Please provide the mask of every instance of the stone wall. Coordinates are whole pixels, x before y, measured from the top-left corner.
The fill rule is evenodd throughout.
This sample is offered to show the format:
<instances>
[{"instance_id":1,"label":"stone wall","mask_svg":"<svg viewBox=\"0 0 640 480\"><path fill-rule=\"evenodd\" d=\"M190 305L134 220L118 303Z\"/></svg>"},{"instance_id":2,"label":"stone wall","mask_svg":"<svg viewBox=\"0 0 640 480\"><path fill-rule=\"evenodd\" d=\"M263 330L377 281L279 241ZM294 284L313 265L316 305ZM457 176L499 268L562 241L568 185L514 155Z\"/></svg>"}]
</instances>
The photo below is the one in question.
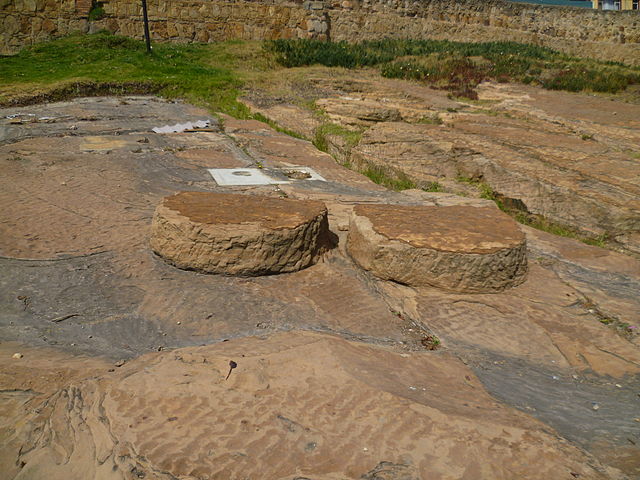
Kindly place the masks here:
<instances>
[{"instance_id":1,"label":"stone wall","mask_svg":"<svg viewBox=\"0 0 640 480\"><path fill-rule=\"evenodd\" d=\"M636 11L616 12L564 7L553 7L504 2L500 0L329 0L320 1L299 0L147 0L152 37L157 41L190 41L207 42L234 38L253 40L280 38L314 38L351 41L386 37L435 38L469 41L510 40L544 45L573 54L640 65L640 13ZM102 29L137 38L142 37L141 0L105 0L101 2L107 16L97 21L88 21L89 0L0 0L0 53L9 54L26 45L75 31L91 32Z\"/></svg>"},{"instance_id":2,"label":"stone wall","mask_svg":"<svg viewBox=\"0 0 640 480\"><path fill-rule=\"evenodd\" d=\"M508 40L543 45L578 56L620 61L640 66L640 11L613 12L571 7L556 7L491 0L333 0L333 4L328 6L329 22L329 33L332 40L371 39L386 37L447 39L461 41L477 41Z\"/></svg>"},{"instance_id":3,"label":"stone wall","mask_svg":"<svg viewBox=\"0 0 640 480\"><path fill-rule=\"evenodd\" d=\"M257 1L165 0L147 0L152 38L157 40L209 42L230 39L256 40L282 38L302 37L307 35L307 21L308 12L303 9L300 3L277 1ZM141 21L141 2L133 2L129 0L112 0L103 5L108 17L98 22L92 22L91 30L107 29L113 32L133 37L141 37L143 29Z\"/></svg>"}]
</instances>

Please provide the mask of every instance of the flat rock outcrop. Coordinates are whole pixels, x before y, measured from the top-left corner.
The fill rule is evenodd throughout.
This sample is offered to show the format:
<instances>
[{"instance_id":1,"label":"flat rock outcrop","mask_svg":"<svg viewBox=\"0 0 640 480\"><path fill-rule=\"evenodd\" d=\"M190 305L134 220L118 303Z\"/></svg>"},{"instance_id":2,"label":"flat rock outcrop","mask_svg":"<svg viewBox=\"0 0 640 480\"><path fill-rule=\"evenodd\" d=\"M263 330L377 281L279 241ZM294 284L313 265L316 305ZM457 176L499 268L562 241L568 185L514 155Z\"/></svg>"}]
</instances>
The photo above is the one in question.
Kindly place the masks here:
<instances>
[{"instance_id":1,"label":"flat rock outcrop","mask_svg":"<svg viewBox=\"0 0 640 480\"><path fill-rule=\"evenodd\" d=\"M593 480L610 478L601 464L578 448L568 444L531 417L510 407L498 407L471 370L451 354L424 352L410 356L388 348L352 342L331 335L302 332L285 332L265 338L241 338L218 344L150 354L92 378L70 381L49 395L27 396L33 406L20 415L8 436L18 459L7 466L7 478L35 479L124 478L274 479L369 479L410 480L425 478L529 479L574 478ZM46 351L25 350L29 358L53 356ZM4 388L20 382L17 375L0 381ZM46 362L40 361L35 368L46 375ZM231 360L238 366L229 374Z\"/></svg>"},{"instance_id":2,"label":"flat rock outcrop","mask_svg":"<svg viewBox=\"0 0 640 480\"><path fill-rule=\"evenodd\" d=\"M413 286L433 286L452 291L472 293L500 291L522 283L526 276L527 266L525 237L513 220L494 208L478 208L462 206L436 207L383 205L357 205L351 218L348 242L348 252L360 266L381 278Z\"/></svg>"},{"instance_id":3,"label":"flat rock outcrop","mask_svg":"<svg viewBox=\"0 0 640 480\"><path fill-rule=\"evenodd\" d=\"M84 99L0 111L4 144L0 144L1 197L6 207L0 217L0 347L0 464L3 478L48 480L210 478L360 480L578 478L618 480L640 477L637 393L640 389L640 262L629 256L522 226L529 252L526 282L498 293L457 293L433 287L416 288L365 274L346 254L350 215L355 205L454 206L486 207L489 200L414 189L394 193L341 166L307 142L282 134L255 120L224 119L224 132L150 134L151 127L207 117L187 104L128 96ZM195 190L274 198L274 186L224 187L215 184L206 168L250 166L260 161L267 170L308 165L328 181L282 184L280 195L325 203L329 224L342 241L319 262L298 272L242 278L185 271L155 257L149 248L150 220L157 205L175 192ZM48 121L12 125L7 115L50 117ZM437 108L446 110L453 101L442 94ZM228 379L230 360L237 363Z\"/></svg>"},{"instance_id":4,"label":"flat rock outcrop","mask_svg":"<svg viewBox=\"0 0 640 480\"><path fill-rule=\"evenodd\" d=\"M322 202L292 200L255 196L202 192L182 192L166 198L157 208L153 219L150 245L156 253L177 267L212 273L239 275L256 275L296 271L312 265L328 245L329 234L326 208Z\"/></svg>"},{"instance_id":5,"label":"flat rock outcrop","mask_svg":"<svg viewBox=\"0 0 640 480\"><path fill-rule=\"evenodd\" d=\"M351 81L318 77L309 81L324 95L314 103L322 109L329 121L355 133L350 144L339 134L326 134L327 150L342 163L349 164L362 172L383 170L387 175L410 179L422 188L436 182L448 191L473 195L478 186L489 187L508 209L532 219L541 217L587 237L605 239L618 248L637 255L640 251L640 167L638 160L640 140L640 108L631 93L629 103L589 95L545 90L533 86L484 83L478 87L479 102L447 99L445 92L434 90L418 83L368 77L366 73L351 73ZM297 117L287 112L286 120L273 105L260 111L297 132Z\"/></svg>"}]
</instances>

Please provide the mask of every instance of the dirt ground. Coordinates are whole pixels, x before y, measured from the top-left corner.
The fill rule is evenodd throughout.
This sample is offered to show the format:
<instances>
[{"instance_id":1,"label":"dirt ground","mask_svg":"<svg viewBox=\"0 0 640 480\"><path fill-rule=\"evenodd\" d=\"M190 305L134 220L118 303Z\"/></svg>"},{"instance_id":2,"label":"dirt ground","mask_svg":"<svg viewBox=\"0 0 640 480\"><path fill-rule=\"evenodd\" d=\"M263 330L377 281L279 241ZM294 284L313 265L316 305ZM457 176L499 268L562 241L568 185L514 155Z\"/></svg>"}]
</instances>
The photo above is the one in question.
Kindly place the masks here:
<instances>
[{"instance_id":1,"label":"dirt ground","mask_svg":"<svg viewBox=\"0 0 640 480\"><path fill-rule=\"evenodd\" d=\"M358 203L487 205L487 200L418 191L392 192L343 167L309 143L277 132L262 123L224 118L222 123L196 107L143 96L90 98L0 111L0 199L4 207L0 219L0 466L11 479L151 478L174 479L405 479L640 478L640 339L632 327L640 324L640 263L632 257L525 227L530 271L524 284L497 294L453 294L429 287L414 288L377 279L353 263L344 248L351 209ZM151 252L147 241L154 208L164 197L180 191L209 191L323 200L329 211L329 225L340 241L319 263L300 272L251 278L210 275L176 269ZM313 167L327 182L301 180L283 186L219 187L205 169L256 166L277 170L295 165ZM205 119L213 123L208 132L155 134L152 127ZM433 352L424 348L423 339L436 334L443 345ZM238 364L226 380L230 359Z\"/></svg>"}]
</instances>

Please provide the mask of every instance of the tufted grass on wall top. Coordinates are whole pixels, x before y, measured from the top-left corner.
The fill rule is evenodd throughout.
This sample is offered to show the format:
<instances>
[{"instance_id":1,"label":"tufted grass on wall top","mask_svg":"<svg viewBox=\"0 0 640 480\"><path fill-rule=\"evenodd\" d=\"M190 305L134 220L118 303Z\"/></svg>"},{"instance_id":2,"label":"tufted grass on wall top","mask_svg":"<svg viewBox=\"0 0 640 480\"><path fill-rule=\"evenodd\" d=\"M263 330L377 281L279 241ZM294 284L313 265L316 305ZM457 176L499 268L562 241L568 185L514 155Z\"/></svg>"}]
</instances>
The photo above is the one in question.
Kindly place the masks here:
<instances>
[{"instance_id":1,"label":"tufted grass on wall top","mask_svg":"<svg viewBox=\"0 0 640 480\"><path fill-rule=\"evenodd\" d=\"M412 79L450 90L453 95L477 98L474 88L484 80L494 80L502 82L517 82L540 85L545 88L556 90L616 93L633 84L640 84L640 68L628 66L618 63L572 57L545 47L511 42L490 42L470 43L441 40L415 40L388 39L356 43L338 42L323 42L311 40L276 40L265 43L265 50L273 54L277 62L286 67L295 67L317 64L334 67L354 68L365 67L378 67L384 77Z\"/></svg>"}]
</instances>

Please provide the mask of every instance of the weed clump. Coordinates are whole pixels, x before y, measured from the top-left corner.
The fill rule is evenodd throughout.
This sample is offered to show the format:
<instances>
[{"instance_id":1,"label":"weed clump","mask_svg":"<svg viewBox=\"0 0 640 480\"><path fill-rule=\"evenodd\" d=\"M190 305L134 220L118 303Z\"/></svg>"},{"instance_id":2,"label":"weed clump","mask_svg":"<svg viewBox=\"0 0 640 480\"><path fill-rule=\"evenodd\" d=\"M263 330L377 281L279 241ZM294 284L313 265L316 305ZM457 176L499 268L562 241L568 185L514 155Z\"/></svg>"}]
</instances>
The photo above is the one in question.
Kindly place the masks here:
<instances>
[{"instance_id":1,"label":"weed clump","mask_svg":"<svg viewBox=\"0 0 640 480\"><path fill-rule=\"evenodd\" d=\"M103 7L103 2L98 2L94 0L88 15L88 19L91 21L97 21L103 18L106 14L106 13Z\"/></svg>"},{"instance_id":2,"label":"weed clump","mask_svg":"<svg viewBox=\"0 0 640 480\"><path fill-rule=\"evenodd\" d=\"M403 172L389 169L379 165L372 164L368 164L360 172L376 183L392 190L399 191L417 188L417 184Z\"/></svg>"},{"instance_id":3,"label":"weed clump","mask_svg":"<svg viewBox=\"0 0 640 480\"><path fill-rule=\"evenodd\" d=\"M476 99L475 87L484 80L492 80L500 82L517 82L540 85L545 88L554 90L583 91L614 93L624 90L627 86L640 83L640 69L613 62L603 62L572 57L545 47L511 42L493 42L473 43L430 40L389 39L356 43L338 42L324 42L305 39L301 40L277 40L266 42L264 49L274 55L277 62L286 67L296 67L317 64L333 67L355 68L366 67L378 67L384 77L410 79L451 91L452 96Z\"/></svg>"}]
</instances>

